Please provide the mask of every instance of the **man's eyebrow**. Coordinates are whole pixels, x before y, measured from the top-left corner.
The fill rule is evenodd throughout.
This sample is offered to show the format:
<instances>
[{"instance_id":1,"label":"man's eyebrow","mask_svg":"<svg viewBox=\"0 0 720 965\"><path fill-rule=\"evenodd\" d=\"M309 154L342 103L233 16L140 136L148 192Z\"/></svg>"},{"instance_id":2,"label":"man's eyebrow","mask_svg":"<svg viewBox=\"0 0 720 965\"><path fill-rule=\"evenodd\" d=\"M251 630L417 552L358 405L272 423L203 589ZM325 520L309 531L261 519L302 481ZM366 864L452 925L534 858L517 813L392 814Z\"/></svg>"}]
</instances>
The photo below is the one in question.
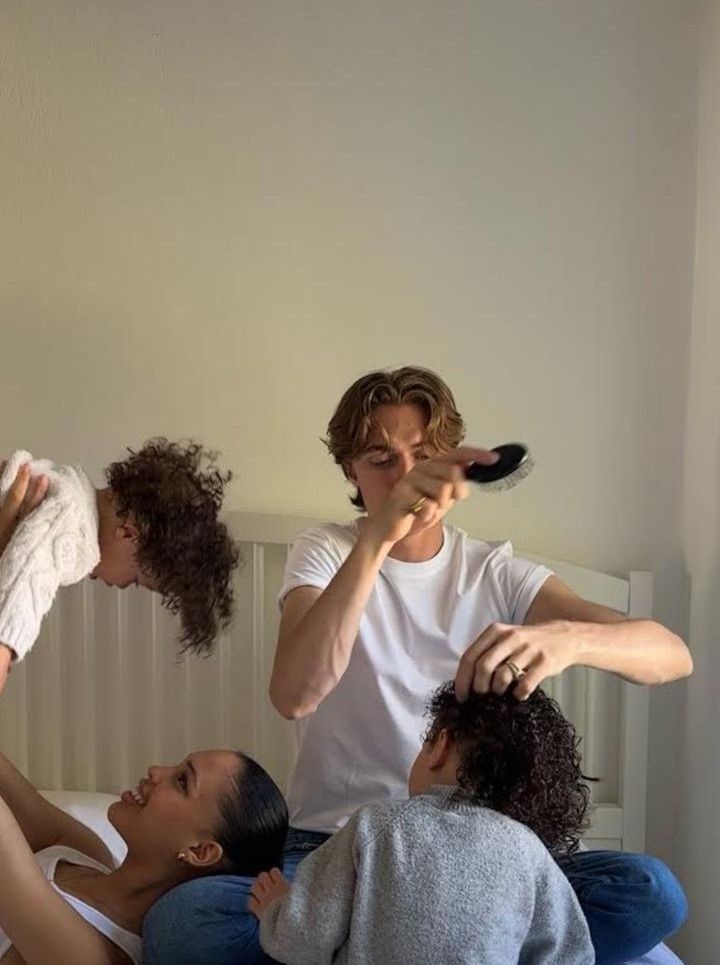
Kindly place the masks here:
<instances>
[{"instance_id":1,"label":"man's eyebrow","mask_svg":"<svg viewBox=\"0 0 720 965\"><path fill-rule=\"evenodd\" d=\"M367 453L376 451L381 452L395 451L394 447L389 444L383 444L377 443L366 447L363 451ZM428 440L422 440L410 446L414 450L423 449L428 446Z\"/></svg>"}]
</instances>

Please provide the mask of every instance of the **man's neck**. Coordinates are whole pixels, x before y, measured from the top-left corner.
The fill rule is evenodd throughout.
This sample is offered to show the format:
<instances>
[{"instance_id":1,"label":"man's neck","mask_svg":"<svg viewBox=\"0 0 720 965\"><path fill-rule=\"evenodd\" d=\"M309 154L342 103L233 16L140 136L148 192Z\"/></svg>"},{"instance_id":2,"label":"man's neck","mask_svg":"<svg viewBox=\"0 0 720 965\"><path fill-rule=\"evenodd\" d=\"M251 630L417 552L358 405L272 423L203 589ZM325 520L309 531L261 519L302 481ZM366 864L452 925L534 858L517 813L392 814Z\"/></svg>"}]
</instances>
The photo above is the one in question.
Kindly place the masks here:
<instances>
[{"instance_id":1,"label":"man's neck","mask_svg":"<svg viewBox=\"0 0 720 965\"><path fill-rule=\"evenodd\" d=\"M425 562L436 556L442 548L444 536L442 523L438 522L437 524L416 534L410 534L394 544L388 556L399 561L413 563Z\"/></svg>"}]
</instances>

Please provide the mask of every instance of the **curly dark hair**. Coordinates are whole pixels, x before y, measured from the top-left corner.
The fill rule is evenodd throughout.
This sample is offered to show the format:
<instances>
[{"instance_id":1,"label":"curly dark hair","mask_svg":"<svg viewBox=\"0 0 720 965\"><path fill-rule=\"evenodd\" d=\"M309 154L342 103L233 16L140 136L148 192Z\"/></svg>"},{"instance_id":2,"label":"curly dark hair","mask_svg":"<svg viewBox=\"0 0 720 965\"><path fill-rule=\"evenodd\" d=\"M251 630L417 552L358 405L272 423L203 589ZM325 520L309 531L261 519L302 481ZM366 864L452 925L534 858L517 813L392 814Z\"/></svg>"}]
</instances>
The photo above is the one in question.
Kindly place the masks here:
<instances>
[{"instance_id":1,"label":"curly dark hair","mask_svg":"<svg viewBox=\"0 0 720 965\"><path fill-rule=\"evenodd\" d=\"M528 826L550 850L572 853L577 850L581 833L585 830L590 791L580 767L579 738L572 724L564 717L558 704L539 688L522 702L508 692L502 695L473 693L463 704L456 699L453 682L447 682L434 693L426 710L430 721L424 740L433 742L445 729L457 744L460 761L458 783L461 791L475 803L487 806Z\"/></svg>"},{"instance_id":2,"label":"curly dark hair","mask_svg":"<svg viewBox=\"0 0 720 965\"><path fill-rule=\"evenodd\" d=\"M232 574L239 561L239 552L224 524L218 520L225 486L231 478L231 473L220 471L215 464L216 454L193 442L182 444L157 438L147 441L138 452L128 449L128 458L111 464L104 472L116 503L116 512L121 519L131 517L138 529L137 560L140 568L155 581L164 606L181 617L182 630L179 640L181 651L211 652L218 632L229 624L233 611Z\"/></svg>"}]
</instances>

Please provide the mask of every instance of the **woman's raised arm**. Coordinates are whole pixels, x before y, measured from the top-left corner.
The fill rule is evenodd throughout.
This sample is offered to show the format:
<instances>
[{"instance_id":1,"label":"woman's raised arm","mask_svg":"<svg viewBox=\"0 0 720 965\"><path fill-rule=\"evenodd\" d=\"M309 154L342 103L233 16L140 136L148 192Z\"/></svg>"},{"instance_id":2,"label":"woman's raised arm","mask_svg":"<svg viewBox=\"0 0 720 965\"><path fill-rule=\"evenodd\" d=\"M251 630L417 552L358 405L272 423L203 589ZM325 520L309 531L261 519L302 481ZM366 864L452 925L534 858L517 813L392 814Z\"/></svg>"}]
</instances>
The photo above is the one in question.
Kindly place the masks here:
<instances>
[{"instance_id":1,"label":"woman's raised arm","mask_svg":"<svg viewBox=\"0 0 720 965\"><path fill-rule=\"evenodd\" d=\"M0 889L0 926L12 942L16 953L26 965L46 965L51 962L55 965L118 965L130 960L81 917L46 880L19 825L5 801L0 796L0 865L3 877L3 885Z\"/></svg>"},{"instance_id":2,"label":"woman's raised arm","mask_svg":"<svg viewBox=\"0 0 720 965\"><path fill-rule=\"evenodd\" d=\"M112 856L100 838L86 826L46 800L16 768L8 758L0 752L0 796L6 809L10 810L31 852L36 852L50 846L60 844L74 848L109 867L114 866Z\"/></svg>"}]
</instances>

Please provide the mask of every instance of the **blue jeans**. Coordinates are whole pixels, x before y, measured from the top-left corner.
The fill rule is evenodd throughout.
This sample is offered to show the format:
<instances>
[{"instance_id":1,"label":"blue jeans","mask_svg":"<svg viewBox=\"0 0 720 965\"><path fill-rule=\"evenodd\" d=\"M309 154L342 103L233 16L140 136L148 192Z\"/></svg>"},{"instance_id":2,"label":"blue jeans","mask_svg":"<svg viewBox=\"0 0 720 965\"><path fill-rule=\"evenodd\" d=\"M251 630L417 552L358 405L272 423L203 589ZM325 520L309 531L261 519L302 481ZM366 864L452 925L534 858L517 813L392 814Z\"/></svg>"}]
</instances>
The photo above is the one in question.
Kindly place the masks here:
<instances>
[{"instance_id":1,"label":"blue jeans","mask_svg":"<svg viewBox=\"0 0 720 965\"><path fill-rule=\"evenodd\" d=\"M688 913L687 900L679 883L667 866L658 859L643 854L609 851L586 851L557 859L575 892L587 921L596 955L596 965L620 965L647 953L683 925Z\"/></svg>"},{"instance_id":2,"label":"blue jeans","mask_svg":"<svg viewBox=\"0 0 720 965\"><path fill-rule=\"evenodd\" d=\"M576 892L589 926L599 965L619 965L649 951L681 925L687 914L687 903L680 885L666 866L657 859L643 855L608 851L590 851L559 859L559 863ZM161 898L146 916L143 929L145 965L269 965L273 961L260 949L258 921L246 908L253 879L222 875L192 880L179 886ZM286 843L284 873L291 880L300 861L326 839L327 835L291 829Z\"/></svg>"}]
</instances>

